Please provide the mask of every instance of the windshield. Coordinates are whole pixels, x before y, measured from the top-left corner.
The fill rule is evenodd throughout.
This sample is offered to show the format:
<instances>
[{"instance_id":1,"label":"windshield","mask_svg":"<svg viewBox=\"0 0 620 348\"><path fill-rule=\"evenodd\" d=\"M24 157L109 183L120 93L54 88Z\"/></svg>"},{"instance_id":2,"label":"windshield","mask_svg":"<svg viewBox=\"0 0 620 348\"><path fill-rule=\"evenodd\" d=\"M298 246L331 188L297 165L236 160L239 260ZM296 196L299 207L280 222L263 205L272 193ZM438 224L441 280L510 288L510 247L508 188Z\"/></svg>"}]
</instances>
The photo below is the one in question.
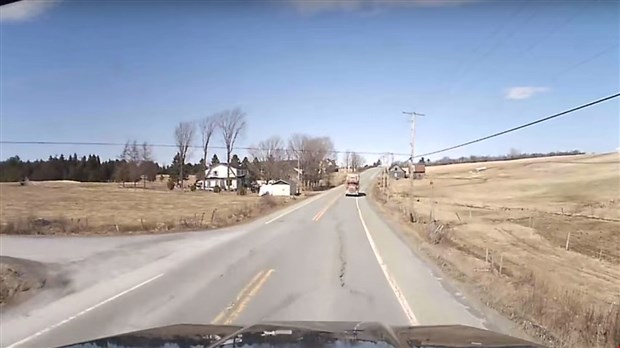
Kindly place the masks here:
<instances>
[{"instance_id":1,"label":"windshield","mask_svg":"<svg viewBox=\"0 0 620 348\"><path fill-rule=\"evenodd\" d=\"M161 327L188 325L246 328L271 322L318 322L321 332L334 332L334 322L379 324L389 328L445 327L451 334L467 326L554 347L616 347L620 342L620 8L618 1L374 0L96 1L26 0L0 5L0 347L57 347ZM466 345L484 344L473 337L457 336Z\"/></svg>"}]
</instances>

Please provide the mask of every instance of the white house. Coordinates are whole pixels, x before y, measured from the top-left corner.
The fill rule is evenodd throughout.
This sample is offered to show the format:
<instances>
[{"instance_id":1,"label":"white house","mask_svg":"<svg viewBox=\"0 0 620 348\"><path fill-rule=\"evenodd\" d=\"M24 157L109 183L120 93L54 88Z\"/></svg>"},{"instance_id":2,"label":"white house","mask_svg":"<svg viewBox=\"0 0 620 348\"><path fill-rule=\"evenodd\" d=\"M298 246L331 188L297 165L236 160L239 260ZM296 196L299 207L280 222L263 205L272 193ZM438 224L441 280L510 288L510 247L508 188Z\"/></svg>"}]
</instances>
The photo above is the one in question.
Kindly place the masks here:
<instances>
[{"instance_id":1,"label":"white house","mask_svg":"<svg viewBox=\"0 0 620 348\"><path fill-rule=\"evenodd\" d=\"M227 188L227 180L230 180L230 190L237 190L238 188L245 179L247 173L247 169L236 168L225 163L221 163L211 166L205 173L205 189L212 188L218 186L224 190Z\"/></svg>"},{"instance_id":2,"label":"white house","mask_svg":"<svg viewBox=\"0 0 620 348\"><path fill-rule=\"evenodd\" d=\"M264 195L279 196L288 196L296 194L296 188L294 183L290 183L282 180L278 180L271 183L260 186L259 193L260 196Z\"/></svg>"}]
</instances>

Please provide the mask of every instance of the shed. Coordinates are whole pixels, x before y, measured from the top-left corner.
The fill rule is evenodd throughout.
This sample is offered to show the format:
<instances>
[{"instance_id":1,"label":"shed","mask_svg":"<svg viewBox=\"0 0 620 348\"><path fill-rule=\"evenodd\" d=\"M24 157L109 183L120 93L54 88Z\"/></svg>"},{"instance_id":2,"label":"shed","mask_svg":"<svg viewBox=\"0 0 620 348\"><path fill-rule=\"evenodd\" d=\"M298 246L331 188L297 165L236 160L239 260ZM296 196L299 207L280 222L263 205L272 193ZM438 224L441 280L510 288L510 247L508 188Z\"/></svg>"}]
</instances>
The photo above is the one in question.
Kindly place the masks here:
<instances>
[{"instance_id":1,"label":"shed","mask_svg":"<svg viewBox=\"0 0 620 348\"><path fill-rule=\"evenodd\" d=\"M406 172L398 165L394 165L389 169L390 177L397 179L406 178Z\"/></svg>"},{"instance_id":2,"label":"shed","mask_svg":"<svg viewBox=\"0 0 620 348\"><path fill-rule=\"evenodd\" d=\"M416 163L414 167L414 174L423 174L425 173L425 169L426 165L423 163Z\"/></svg>"},{"instance_id":3,"label":"shed","mask_svg":"<svg viewBox=\"0 0 620 348\"><path fill-rule=\"evenodd\" d=\"M296 194L296 188L294 183L290 183L283 180L278 180L271 183L260 186L259 193L260 196L264 195L279 196L288 196Z\"/></svg>"}]
</instances>

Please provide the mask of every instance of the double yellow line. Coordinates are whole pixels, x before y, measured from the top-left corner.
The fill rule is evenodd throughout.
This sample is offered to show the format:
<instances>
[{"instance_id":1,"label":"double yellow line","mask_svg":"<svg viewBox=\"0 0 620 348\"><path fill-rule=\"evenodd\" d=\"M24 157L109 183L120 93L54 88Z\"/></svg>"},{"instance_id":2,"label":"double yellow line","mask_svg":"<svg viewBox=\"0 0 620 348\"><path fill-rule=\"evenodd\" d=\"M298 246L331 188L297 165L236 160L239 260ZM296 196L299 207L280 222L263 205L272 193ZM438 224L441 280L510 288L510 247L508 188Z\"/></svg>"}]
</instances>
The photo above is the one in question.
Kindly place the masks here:
<instances>
[{"instance_id":1,"label":"double yellow line","mask_svg":"<svg viewBox=\"0 0 620 348\"><path fill-rule=\"evenodd\" d=\"M251 300L258 292L274 271L272 268L268 270L263 270L257 273L252 279L242 290L238 295L233 303L232 303L225 309L221 312L213 319L212 324L221 325L230 325L242 312Z\"/></svg>"},{"instance_id":2,"label":"double yellow line","mask_svg":"<svg viewBox=\"0 0 620 348\"><path fill-rule=\"evenodd\" d=\"M312 220L315 221L319 221L319 220L327 211L340 197L341 196L336 196L322 209L314 216Z\"/></svg>"}]
</instances>

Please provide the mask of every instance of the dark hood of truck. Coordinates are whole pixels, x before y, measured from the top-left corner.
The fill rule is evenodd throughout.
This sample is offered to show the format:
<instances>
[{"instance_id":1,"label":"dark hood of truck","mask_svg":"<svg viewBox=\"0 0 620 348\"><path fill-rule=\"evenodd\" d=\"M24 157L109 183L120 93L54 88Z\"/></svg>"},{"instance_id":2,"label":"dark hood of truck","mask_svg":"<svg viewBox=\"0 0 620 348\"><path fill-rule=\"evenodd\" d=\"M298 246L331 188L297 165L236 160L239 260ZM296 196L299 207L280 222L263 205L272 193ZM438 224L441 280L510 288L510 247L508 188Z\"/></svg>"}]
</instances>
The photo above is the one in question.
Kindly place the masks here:
<instances>
[{"instance_id":1,"label":"dark hood of truck","mask_svg":"<svg viewBox=\"0 0 620 348\"><path fill-rule=\"evenodd\" d=\"M93 348L104 347L108 348L161 347L171 348L236 347L407 347L542 347L538 345L524 340L477 328L456 325L438 326L418 326L412 327L396 326L392 327L370 322L270 322L245 327L239 326L207 325L175 325L155 328L107 337L65 346L75 348Z\"/></svg>"}]
</instances>

